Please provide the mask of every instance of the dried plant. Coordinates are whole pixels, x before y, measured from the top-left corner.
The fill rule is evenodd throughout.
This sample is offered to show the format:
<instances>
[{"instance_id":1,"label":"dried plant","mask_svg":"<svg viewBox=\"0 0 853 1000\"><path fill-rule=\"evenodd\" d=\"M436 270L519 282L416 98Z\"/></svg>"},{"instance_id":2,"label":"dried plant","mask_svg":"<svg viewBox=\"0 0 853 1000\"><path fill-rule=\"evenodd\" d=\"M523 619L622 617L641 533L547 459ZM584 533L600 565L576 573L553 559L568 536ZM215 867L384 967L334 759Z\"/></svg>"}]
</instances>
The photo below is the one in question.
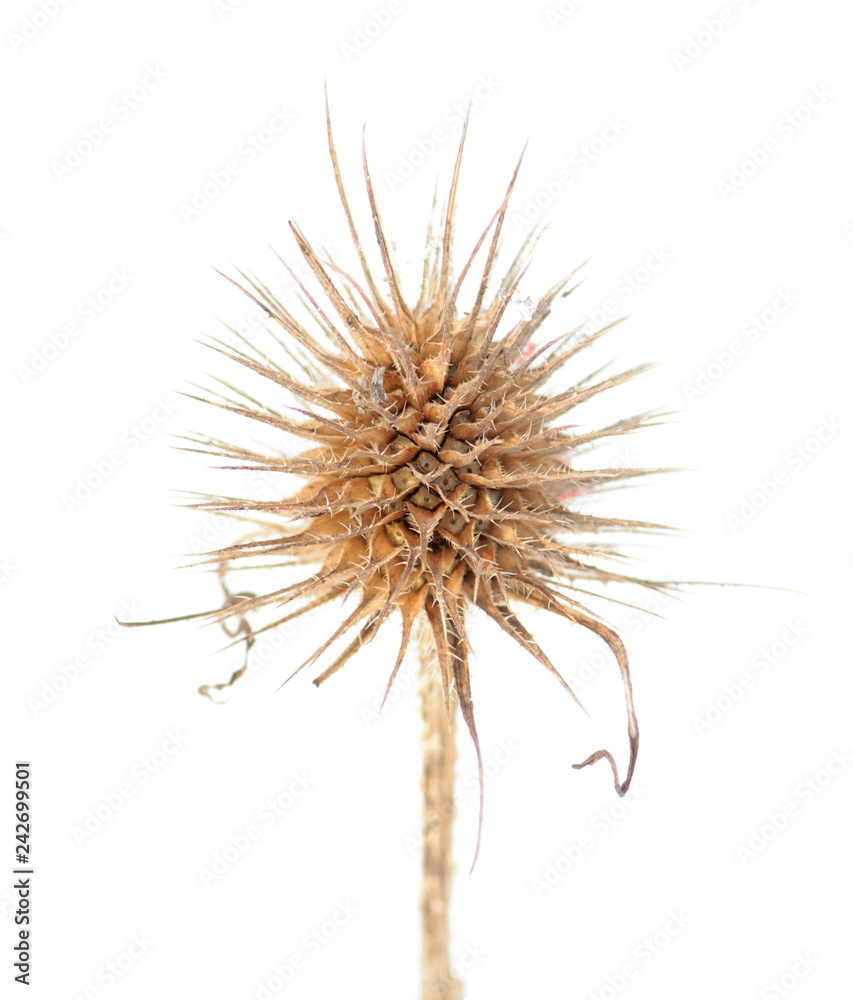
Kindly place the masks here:
<instances>
[{"instance_id":1,"label":"dried plant","mask_svg":"<svg viewBox=\"0 0 853 1000\"><path fill-rule=\"evenodd\" d=\"M578 468L575 462L596 443L651 424L649 413L622 419L594 431L560 423L575 407L639 374L645 365L602 378L595 372L553 391L555 376L611 327L588 334L580 327L535 346L541 326L573 276L551 288L524 319L507 312L524 274L535 237L528 238L493 289L493 266L521 158L501 203L456 276L450 263L465 124L442 222L430 227L419 299L407 304L393 263L362 146L364 179L383 271L382 282L372 274L349 208L329 123L328 139L335 180L362 272L358 280L321 258L298 228L291 226L300 252L330 304L330 316L291 270L315 323L307 330L262 283L243 274L241 289L278 326L288 359L282 366L245 341L238 348L218 340L213 347L263 381L262 400L229 386L230 395L207 395L203 401L309 443L297 457L263 453L202 435L192 439L192 448L228 460L227 468L294 474L305 482L293 496L268 501L211 495L193 506L255 521L251 537L211 552L202 561L217 566L224 581L232 568L268 566L269 591L228 598L224 607L194 617L238 621L247 653L258 634L354 594L354 609L294 673L317 662L339 639L349 641L313 681L318 686L340 670L397 614L402 620L402 641L385 690L390 691L413 636L425 634L437 666L446 717L439 729L447 733L457 699L480 764L480 823L482 828L482 770L469 673L471 609L479 608L574 696L551 660L518 616L521 604L543 609L596 634L608 645L621 672L627 705L630 762L622 781L611 753L599 749L575 768L605 758L611 765L618 794L625 794L635 769L639 737L626 652L619 635L582 603L588 585L628 582L657 590L667 585L627 575L611 567L619 554L596 537L609 532L634 532L662 526L581 512L582 498L593 490L658 469ZM484 263L469 309L459 305L463 287L481 250ZM282 586L281 565L310 568L305 578ZM249 624L265 608L270 620Z\"/></svg>"}]
</instances>

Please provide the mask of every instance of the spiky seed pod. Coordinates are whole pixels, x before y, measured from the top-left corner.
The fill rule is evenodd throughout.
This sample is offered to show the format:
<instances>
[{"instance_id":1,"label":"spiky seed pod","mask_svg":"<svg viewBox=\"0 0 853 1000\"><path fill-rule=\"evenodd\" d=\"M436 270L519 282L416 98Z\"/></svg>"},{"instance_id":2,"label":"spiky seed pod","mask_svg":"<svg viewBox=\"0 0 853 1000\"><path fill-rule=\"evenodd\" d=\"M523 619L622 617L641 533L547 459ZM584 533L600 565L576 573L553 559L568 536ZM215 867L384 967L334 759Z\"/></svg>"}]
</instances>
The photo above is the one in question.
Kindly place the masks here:
<instances>
[{"instance_id":1,"label":"spiky seed pod","mask_svg":"<svg viewBox=\"0 0 853 1000\"><path fill-rule=\"evenodd\" d=\"M260 453L206 437L194 438L197 449L231 460L230 468L267 470L301 476L306 483L295 495L269 502L214 496L194 506L258 520L259 534L208 554L205 561L218 565L223 579L230 568L275 562L316 567L304 579L260 594L229 598L224 608L204 613L215 620L238 616L248 648L257 635L338 599L357 594L357 606L294 673L317 661L338 639L355 635L313 683L320 685L372 640L394 612L402 618L402 639L385 695L399 671L417 620L426 619L434 641L447 710L454 690L480 761L482 823L482 766L473 710L469 669L468 609L479 608L573 693L516 613L520 603L547 610L600 636L613 652L622 675L627 702L630 755L626 778L620 783L613 756L602 749L575 768L607 758L620 795L626 792L634 770L638 741L627 656L619 636L581 603L579 583L625 581L656 588L660 585L596 565L612 552L586 537L613 530L656 528L661 526L582 513L570 498L652 470L573 468L573 457L592 442L627 433L649 422L645 415L620 420L602 429L582 432L558 422L576 406L644 370L637 368L595 381L588 377L553 393L548 388L554 375L605 332L569 331L536 348L533 340L571 276L550 289L527 318L507 324L507 308L521 281L533 240L526 241L492 295L488 286L520 159L503 200L456 279L450 274L453 224L466 121L440 232L430 227L420 297L412 307L404 300L380 218L363 147L364 178L387 288L383 293L369 268L346 197L329 123L328 141L336 183L364 277L363 285L320 258L300 231L291 225L300 252L338 317L332 320L294 274L319 330L307 331L261 283L246 277L241 290L260 306L309 361L304 381L251 347L233 349L220 341L217 350L266 381L270 390L265 403L234 389L241 398L206 398L219 407L310 442L298 457ZM461 287L484 245L485 261L474 301L466 312L457 305ZM250 627L247 616L263 608L275 609L271 622ZM287 394L300 401L296 417L281 415Z\"/></svg>"}]
</instances>

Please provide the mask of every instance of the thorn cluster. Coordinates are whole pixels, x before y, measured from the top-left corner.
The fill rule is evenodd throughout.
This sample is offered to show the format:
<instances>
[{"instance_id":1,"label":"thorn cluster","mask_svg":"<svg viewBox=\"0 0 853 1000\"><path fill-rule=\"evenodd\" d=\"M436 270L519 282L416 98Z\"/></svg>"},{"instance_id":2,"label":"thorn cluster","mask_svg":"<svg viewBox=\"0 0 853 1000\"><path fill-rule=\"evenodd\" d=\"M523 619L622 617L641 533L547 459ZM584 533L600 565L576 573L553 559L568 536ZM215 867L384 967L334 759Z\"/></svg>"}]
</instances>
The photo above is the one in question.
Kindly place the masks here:
<instances>
[{"instance_id":1,"label":"thorn cluster","mask_svg":"<svg viewBox=\"0 0 853 1000\"><path fill-rule=\"evenodd\" d=\"M205 614L214 619L240 618L247 649L258 634L349 595L357 595L353 610L297 670L315 663L337 640L350 640L313 682L319 685L343 667L395 613L402 619L402 638L386 691L391 689L418 620L427 621L435 646L448 712L453 691L480 756L471 695L469 613L478 607L573 693L517 614L519 604L544 609L596 633L611 648L622 675L627 700L630 761L622 783L610 752L599 750L576 768L607 758L620 795L626 792L634 769L639 738L626 653L619 636L579 601L583 583L630 582L653 588L663 586L597 565L614 552L588 537L611 530L654 529L662 526L583 513L570 501L605 484L657 470L615 468L575 469L573 458L592 443L649 425L648 414L621 420L601 429L583 432L558 422L584 401L635 376L643 367L601 378L594 374L556 392L547 391L551 378L606 331L573 330L536 347L534 337L572 275L551 289L525 318L507 324L507 308L521 281L533 240L528 238L492 294L488 286L520 159L503 200L456 278L451 276L451 246L465 125L440 232L430 227L420 295L414 306L405 301L380 219L365 155L362 168L384 274L383 291L369 268L347 200L329 124L328 139L337 186L364 277L359 282L319 256L299 229L291 225L299 250L332 307L330 317L294 274L317 328L309 332L262 283L243 275L242 289L283 332L278 343L302 355L303 379L246 344L246 351L220 343L216 349L266 382L265 403L237 390L205 401L309 443L297 457L261 453L202 436L193 440L200 450L234 461L228 468L261 469L300 476L305 483L294 495L267 502L215 496L195 505L259 522L260 534L206 555L224 576L231 567L271 564L313 567L305 578L265 593L229 598L225 607ZM461 288L483 246L485 261L473 305L465 312L456 305ZM246 625L248 615L262 608L273 609L272 620L258 629ZM300 401L282 416L286 396Z\"/></svg>"}]
</instances>

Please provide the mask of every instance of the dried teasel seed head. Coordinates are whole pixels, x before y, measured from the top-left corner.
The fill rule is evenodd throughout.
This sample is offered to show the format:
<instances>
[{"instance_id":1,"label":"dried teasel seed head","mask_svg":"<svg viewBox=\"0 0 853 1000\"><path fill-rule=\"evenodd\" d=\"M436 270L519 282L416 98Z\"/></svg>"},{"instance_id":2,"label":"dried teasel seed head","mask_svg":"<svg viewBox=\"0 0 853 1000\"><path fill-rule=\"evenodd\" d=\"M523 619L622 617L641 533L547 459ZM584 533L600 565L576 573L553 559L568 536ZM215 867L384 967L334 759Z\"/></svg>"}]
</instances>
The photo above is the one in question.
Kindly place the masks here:
<instances>
[{"instance_id":1,"label":"dried teasel seed head","mask_svg":"<svg viewBox=\"0 0 853 1000\"><path fill-rule=\"evenodd\" d=\"M420 296L414 306L405 302L380 218L363 147L364 180L383 269L383 290L369 268L342 183L327 107L328 141L336 183L364 278L360 282L322 260L296 226L291 226L299 249L329 303L330 316L298 278L293 276L317 322L312 332L299 323L262 283L248 278L239 287L280 328L279 345L300 355L305 379L246 344L244 351L219 342L215 349L260 378L266 387L262 402L248 394L208 397L204 401L309 443L296 457L261 453L202 436L192 438L195 449L230 460L228 467L301 476L305 484L294 495L271 501L212 496L192 506L257 521L257 531L247 540L209 552L203 562L217 566L224 582L231 568L286 564L311 568L299 582L284 584L277 568L267 574L280 584L263 593L228 597L224 607L202 614L214 620L238 619L247 653L257 635L334 601L356 594L353 610L294 673L318 661L338 639L350 641L313 681L319 685L339 670L396 614L402 618L402 640L385 689L390 691L418 622L425 622L432 633L447 709L455 692L480 763L482 825L482 765L470 691L468 611L478 607L575 696L518 615L520 604L543 609L594 632L610 647L621 672L627 703L630 754L626 777L620 782L613 756L601 749L575 768L608 759L619 794L625 794L634 770L639 739L626 652L620 637L579 600L589 583L627 582L657 589L667 585L635 578L599 564L614 553L589 538L605 532L660 528L664 526L583 513L572 499L612 483L657 470L617 468L579 469L573 459L590 444L649 425L649 414L619 420L601 429L583 432L559 422L579 404L636 376L646 365L604 378L589 377L554 391L553 376L610 328L587 334L575 329L534 347L541 325L572 276L557 284L519 321L506 310L521 281L533 239L526 241L493 292L489 291L498 244L521 158L502 201L456 278L451 273L451 247L466 120L440 231L430 231ZM472 305L465 311L458 305L460 290L482 249L484 262ZM248 624L264 608L270 621Z\"/></svg>"}]
</instances>

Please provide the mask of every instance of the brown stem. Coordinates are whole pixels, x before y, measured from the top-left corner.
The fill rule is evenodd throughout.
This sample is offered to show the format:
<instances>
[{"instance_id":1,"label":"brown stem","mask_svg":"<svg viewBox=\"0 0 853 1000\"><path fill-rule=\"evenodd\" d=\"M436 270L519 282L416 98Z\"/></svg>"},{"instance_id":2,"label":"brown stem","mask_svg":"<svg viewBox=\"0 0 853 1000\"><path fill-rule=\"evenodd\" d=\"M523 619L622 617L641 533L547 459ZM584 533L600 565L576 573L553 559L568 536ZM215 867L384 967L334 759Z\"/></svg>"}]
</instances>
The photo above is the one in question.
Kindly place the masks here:
<instances>
[{"instance_id":1,"label":"brown stem","mask_svg":"<svg viewBox=\"0 0 853 1000\"><path fill-rule=\"evenodd\" d=\"M422 636L420 644L422 680L422 708L424 723L424 830L422 917L423 939L423 1000L462 1000L462 984L452 975L450 963L449 906L453 872L452 839L455 756L456 702L451 700L450 713L446 710L443 688L431 637Z\"/></svg>"}]
</instances>

